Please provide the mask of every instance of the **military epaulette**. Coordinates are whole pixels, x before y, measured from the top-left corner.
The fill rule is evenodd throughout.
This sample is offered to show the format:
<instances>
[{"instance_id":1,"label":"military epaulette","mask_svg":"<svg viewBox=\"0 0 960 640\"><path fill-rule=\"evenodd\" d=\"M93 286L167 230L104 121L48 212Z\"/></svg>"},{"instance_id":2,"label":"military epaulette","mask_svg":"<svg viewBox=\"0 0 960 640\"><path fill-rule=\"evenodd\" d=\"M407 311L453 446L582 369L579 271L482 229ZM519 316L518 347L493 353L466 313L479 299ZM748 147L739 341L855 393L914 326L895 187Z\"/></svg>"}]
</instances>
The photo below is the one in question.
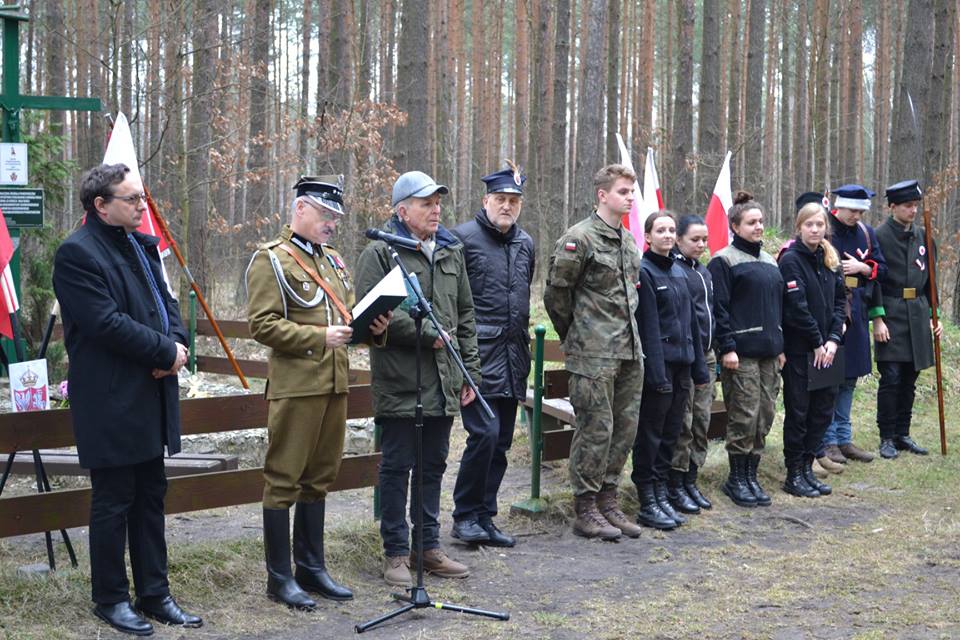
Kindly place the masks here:
<instances>
[{"instance_id":1,"label":"military epaulette","mask_svg":"<svg viewBox=\"0 0 960 640\"><path fill-rule=\"evenodd\" d=\"M268 242L263 243L258 246L258 249L271 249L276 247L283 243L283 240L279 238L272 240Z\"/></svg>"}]
</instances>

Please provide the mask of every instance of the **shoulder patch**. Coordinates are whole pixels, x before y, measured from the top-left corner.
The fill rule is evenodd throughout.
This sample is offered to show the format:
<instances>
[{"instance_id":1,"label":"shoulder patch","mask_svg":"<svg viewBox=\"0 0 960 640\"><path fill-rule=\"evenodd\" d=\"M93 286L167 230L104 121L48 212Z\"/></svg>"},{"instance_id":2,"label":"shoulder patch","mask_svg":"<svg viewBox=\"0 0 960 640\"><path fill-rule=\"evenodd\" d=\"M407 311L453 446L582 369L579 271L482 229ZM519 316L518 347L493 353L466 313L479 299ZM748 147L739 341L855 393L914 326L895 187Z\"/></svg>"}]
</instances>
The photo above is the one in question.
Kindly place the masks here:
<instances>
[{"instance_id":1,"label":"shoulder patch","mask_svg":"<svg viewBox=\"0 0 960 640\"><path fill-rule=\"evenodd\" d=\"M566 251L575 252L577 249L577 242L575 241L569 241L564 244L564 250Z\"/></svg>"},{"instance_id":2,"label":"shoulder patch","mask_svg":"<svg viewBox=\"0 0 960 640\"><path fill-rule=\"evenodd\" d=\"M796 280L786 281L786 286L788 291L800 290L799 289L798 284Z\"/></svg>"}]
</instances>

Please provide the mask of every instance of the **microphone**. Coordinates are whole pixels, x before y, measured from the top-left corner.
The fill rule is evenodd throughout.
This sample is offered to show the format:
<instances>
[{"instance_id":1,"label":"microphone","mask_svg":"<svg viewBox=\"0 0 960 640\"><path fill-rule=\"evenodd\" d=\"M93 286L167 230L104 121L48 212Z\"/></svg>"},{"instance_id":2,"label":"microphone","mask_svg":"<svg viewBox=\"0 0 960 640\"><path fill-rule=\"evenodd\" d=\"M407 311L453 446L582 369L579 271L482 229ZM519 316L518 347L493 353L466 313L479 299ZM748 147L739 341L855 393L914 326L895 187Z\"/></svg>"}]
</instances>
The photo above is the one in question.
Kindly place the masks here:
<instances>
[{"instance_id":1,"label":"microphone","mask_svg":"<svg viewBox=\"0 0 960 640\"><path fill-rule=\"evenodd\" d=\"M370 228L366 230L365 235L368 238L374 240L380 240L387 243L404 247L416 251L420 251L420 242L412 239L385 232L379 229Z\"/></svg>"}]
</instances>

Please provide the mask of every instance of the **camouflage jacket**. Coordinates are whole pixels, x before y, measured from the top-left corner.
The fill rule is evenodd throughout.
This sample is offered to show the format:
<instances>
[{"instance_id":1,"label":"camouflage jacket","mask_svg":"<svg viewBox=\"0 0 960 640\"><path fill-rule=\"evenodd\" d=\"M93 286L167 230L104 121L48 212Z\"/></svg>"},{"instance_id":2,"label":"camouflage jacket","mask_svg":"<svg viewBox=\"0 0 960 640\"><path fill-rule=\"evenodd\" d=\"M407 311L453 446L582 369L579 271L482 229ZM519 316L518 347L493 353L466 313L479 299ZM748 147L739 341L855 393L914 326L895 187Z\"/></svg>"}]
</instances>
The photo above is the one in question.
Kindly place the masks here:
<instances>
[{"instance_id":1,"label":"camouflage jacket","mask_svg":"<svg viewBox=\"0 0 960 640\"><path fill-rule=\"evenodd\" d=\"M590 217L569 228L558 241L550 261L544 297L544 303L568 357L606 358L630 360L643 358L635 315L638 304L637 288L641 256L633 237L627 230L611 228L594 212Z\"/></svg>"}]
</instances>

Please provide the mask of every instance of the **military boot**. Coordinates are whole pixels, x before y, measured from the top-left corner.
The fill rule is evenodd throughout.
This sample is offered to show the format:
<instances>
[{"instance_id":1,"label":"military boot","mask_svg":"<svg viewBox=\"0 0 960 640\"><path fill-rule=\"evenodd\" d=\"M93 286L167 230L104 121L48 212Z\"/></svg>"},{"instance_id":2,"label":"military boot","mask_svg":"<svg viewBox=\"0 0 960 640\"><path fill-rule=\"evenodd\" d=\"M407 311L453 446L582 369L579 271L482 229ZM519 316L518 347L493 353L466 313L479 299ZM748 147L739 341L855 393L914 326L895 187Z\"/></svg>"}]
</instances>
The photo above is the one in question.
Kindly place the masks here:
<instances>
[{"instance_id":1,"label":"military boot","mask_svg":"<svg viewBox=\"0 0 960 640\"><path fill-rule=\"evenodd\" d=\"M821 495L829 495L833 492L830 486L820 481L813 472L812 467L814 456L810 455L805 458L803 469L803 476L809 486L816 490Z\"/></svg>"},{"instance_id":2,"label":"military boot","mask_svg":"<svg viewBox=\"0 0 960 640\"><path fill-rule=\"evenodd\" d=\"M641 527L629 521L628 517L622 512L618 504L617 491L616 486L602 489L597 495L596 502L598 510L607 521L609 523L621 531L623 535L632 538L638 538L641 534Z\"/></svg>"},{"instance_id":3,"label":"military boot","mask_svg":"<svg viewBox=\"0 0 960 640\"><path fill-rule=\"evenodd\" d=\"M770 506L772 502L770 497L761 486L758 481L758 471L761 455L757 453L751 453L747 459L746 464L746 470L747 474L746 479L748 487L755 497L757 506Z\"/></svg>"},{"instance_id":4,"label":"military boot","mask_svg":"<svg viewBox=\"0 0 960 640\"><path fill-rule=\"evenodd\" d=\"M268 574L267 591L270 597L292 608L310 610L316 608L316 603L303 591L294 578L291 570L290 555L289 509L271 509L263 508L264 543L267 574Z\"/></svg>"},{"instance_id":5,"label":"military boot","mask_svg":"<svg viewBox=\"0 0 960 640\"><path fill-rule=\"evenodd\" d=\"M757 506L756 498L747 484L746 477L746 467L748 455L740 454L728 453L730 471L727 480L722 486L722 491L726 495L737 505L743 507L753 507Z\"/></svg>"},{"instance_id":6,"label":"military boot","mask_svg":"<svg viewBox=\"0 0 960 640\"><path fill-rule=\"evenodd\" d=\"M654 491L657 502L663 512L669 517L674 520L678 527L687 522L687 519L672 506L667 496L667 485L665 481L654 481Z\"/></svg>"},{"instance_id":7,"label":"military boot","mask_svg":"<svg viewBox=\"0 0 960 640\"><path fill-rule=\"evenodd\" d=\"M667 496L670 503L677 511L690 514L696 514L700 512L700 507L687 492L684 483L684 472L671 469L668 476L667 492Z\"/></svg>"},{"instance_id":8,"label":"military boot","mask_svg":"<svg viewBox=\"0 0 960 640\"><path fill-rule=\"evenodd\" d=\"M691 461L688 470L684 475L683 481L687 494L703 509L712 509L712 502L701 492L697 484L698 474L698 466Z\"/></svg>"},{"instance_id":9,"label":"military boot","mask_svg":"<svg viewBox=\"0 0 960 640\"><path fill-rule=\"evenodd\" d=\"M621 533L620 529L610 524L598 510L596 502L597 493L587 493L583 495L575 497L575 509L577 517L573 524L573 532L577 535L588 538L599 538L610 541L619 539Z\"/></svg>"},{"instance_id":10,"label":"military boot","mask_svg":"<svg viewBox=\"0 0 960 640\"><path fill-rule=\"evenodd\" d=\"M296 567L295 576L296 581L304 590L318 594L328 599L341 601L353 599L352 591L332 579L325 568L324 541L325 501L314 503L297 503L294 518L293 545L293 556Z\"/></svg>"},{"instance_id":11,"label":"military boot","mask_svg":"<svg viewBox=\"0 0 960 640\"><path fill-rule=\"evenodd\" d=\"M675 521L665 513L661 509L656 499L653 483L645 483L637 486L638 495L640 506L637 516L637 522L642 525L652 528L663 530L670 530L675 529L677 525Z\"/></svg>"},{"instance_id":12,"label":"military boot","mask_svg":"<svg viewBox=\"0 0 960 640\"><path fill-rule=\"evenodd\" d=\"M805 464L803 460L795 460L787 463L787 472L785 480L783 484L783 490L792 495L800 497L819 497L819 492L808 484L804 476L804 466Z\"/></svg>"}]
</instances>

